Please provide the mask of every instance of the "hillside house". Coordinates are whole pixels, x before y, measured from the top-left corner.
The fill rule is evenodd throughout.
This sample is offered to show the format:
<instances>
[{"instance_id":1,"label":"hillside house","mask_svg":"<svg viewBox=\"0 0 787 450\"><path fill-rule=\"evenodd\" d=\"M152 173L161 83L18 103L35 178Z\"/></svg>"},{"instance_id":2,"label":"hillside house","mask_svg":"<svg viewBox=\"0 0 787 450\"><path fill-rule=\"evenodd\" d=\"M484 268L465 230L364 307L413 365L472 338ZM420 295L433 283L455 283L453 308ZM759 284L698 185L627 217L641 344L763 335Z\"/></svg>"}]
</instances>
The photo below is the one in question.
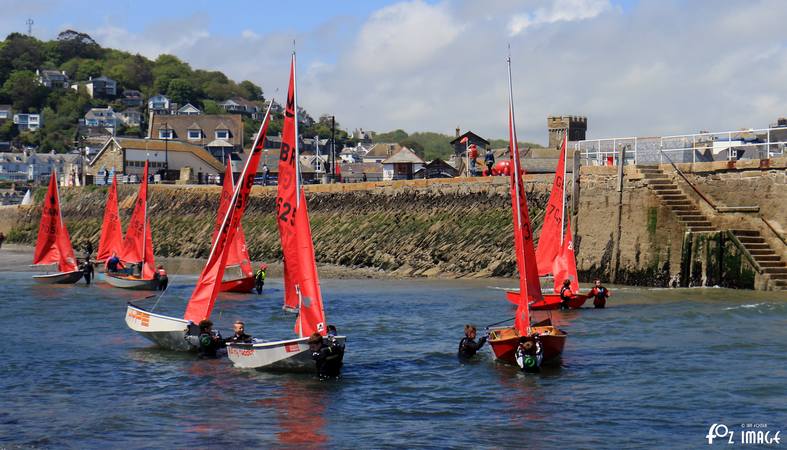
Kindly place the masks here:
<instances>
[{"instance_id":1,"label":"hillside house","mask_svg":"<svg viewBox=\"0 0 787 450\"><path fill-rule=\"evenodd\" d=\"M385 159L389 158L400 151L403 147L397 143L378 143L373 145L363 157L363 163L376 163L381 164Z\"/></svg>"},{"instance_id":2,"label":"hillside house","mask_svg":"<svg viewBox=\"0 0 787 450\"><path fill-rule=\"evenodd\" d=\"M85 114L84 118L85 126L92 128L105 128L114 129L117 127L119 120L116 116L115 111L110 107L105 108L92 108Z\"/></svg>"},{"instance_id":3,"label":"hillside house","mask_svg":"<svg viewBox=\"0 0 787 450\"><path fill-rule=\"evenodd\" d=\"M127 107L141 107L143 103L143 97L140 91L136 90L127 89L123 91L122 96L121 102Z\"/></svg>"},{"instance_id":4,"label":"hillside house","mask_svg":"<svg viewBox=\"0 0 787 450\"><path fill-rule=\"evenodd\" d=\"M187 103L187 104L181 107L177 110L177 115L198 115L202 114L202 111L190 103Z\"/></svg>"},{"instance_id":5,"label":"hillside house","mask_svg":"<svg viewBox=\"0 0 787 450\"><path fill-rule=\"evenodd\" d=\"M36 74L39 84L51 89L58 88L68 88L70 84L69 79L65 71L49 70L40 70L36 69Z\"/></svg>"},{"instance_id":6,"label":"hillside house","mask_svg":"<svg viewBox=\"0 0 787 450\"><path fill-rule=\"evenodd\" d=\"M383 171L383 180L390 180L413 179L415 173L425 165L424 161L410 149L406 147L401 147L401 149L390 157L382 161Z\"/></svg>"},{"instance_id":7,"label":"hillside house","mask_svg":"<svg viewBox=\"0 0 787 450\"><path fill-rule=\"evenodd\" d=\"M43 117L39 114L22 113L20 114L14 114L13 119L14 124L16 124L20 132L23 131L35 131L39 129L43 124Z\"/></svg>"},{"instance_id":8,"label":"hillside house","mask_svg":"<svg viewBox=\"0 0 787 450\"><path fill-rule=\"evenodd\" d=\"M163 95L158 94L153 96L148 99L148 111L154 114L170 114L170 99Z\"/></svg>"},{"instance_id":9,"label":"hillside house","mask_svg":"<svg viewBox=\"0 0 787 450\"><path fill-rule=\"evenodd\" d=\"M117 85L116 81L104 76L94 78L90 77L89 81L71 84L71 88L78 92L80 87L84 87L86 93L92 98L113 98L117 96Z\"/></svg>"},{"instance_id":10,"label":"hillside house","mask_svg":"<svg viewBox=\"0 0 787 450\"><path fill-rule=\"evenodd\" d=\"M125 110L117 113L116 112L116 116L119 120L121 122L128 127L140 127L142 119L142 114L138 108L129 108Z\"/></svg>"},{"instance_id":11,"label":"hillside house","mask_svg":"<svg viewBox=\"0 0 787 450\"><path fill-rule=\"evenodd\" d=\"M224 161L226 157L238 152L243 148L243 123L240 115L175 115L171 116L165 115L153 115L149 126L148 137L154 139L176 140L201 146L220 161Z\"/></svg>"}]
</instances>

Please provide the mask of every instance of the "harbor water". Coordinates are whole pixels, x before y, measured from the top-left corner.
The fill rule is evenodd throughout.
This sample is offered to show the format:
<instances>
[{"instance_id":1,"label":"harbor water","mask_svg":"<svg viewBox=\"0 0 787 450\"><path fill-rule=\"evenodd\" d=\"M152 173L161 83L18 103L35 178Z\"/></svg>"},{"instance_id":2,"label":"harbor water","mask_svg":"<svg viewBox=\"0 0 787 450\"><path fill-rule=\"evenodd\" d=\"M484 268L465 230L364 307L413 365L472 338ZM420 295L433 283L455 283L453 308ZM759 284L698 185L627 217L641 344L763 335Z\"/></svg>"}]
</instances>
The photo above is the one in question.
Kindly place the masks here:
<instances>
[{"instance_id":1,"label":"harbor water","mask_svg":"<svg viewBox=\"0 0 787 450\"><path fill-rule=\"evenodd\" d=\"M0 373L0 447L143 448L377 448L384 447L483 448L694 448L706 446L709 427L716 422L738 430L742 424L765 424L771 431L784 430L787 420L787 297L782 293L705 289L668 290L615 287L607 309L552 313L553 321L570 334L561 366L532 376L495 362L488 347L472 363L461 363L455 355L464 324L473 322L481 328L514 315L502 289L515 286L515 280L422 280L327 279L322 282L327 318L348 336L343 378L339 381L321 382L314 375L269 373L235 369L227 359L198 360L195 355L158 350L123 323L127 300L152 308L156 299L138 299L145 295L100 285L36 286L25 272L0 272L0 330L4 332ZM248 333L266 339L293 337L294 316L281 311L281 280L271 279L263 295L222 294L212 317L225 337L236 319L246 320ZM180 317L196 277L175 275L155 311Z\"/></svg>"}]
</instances>

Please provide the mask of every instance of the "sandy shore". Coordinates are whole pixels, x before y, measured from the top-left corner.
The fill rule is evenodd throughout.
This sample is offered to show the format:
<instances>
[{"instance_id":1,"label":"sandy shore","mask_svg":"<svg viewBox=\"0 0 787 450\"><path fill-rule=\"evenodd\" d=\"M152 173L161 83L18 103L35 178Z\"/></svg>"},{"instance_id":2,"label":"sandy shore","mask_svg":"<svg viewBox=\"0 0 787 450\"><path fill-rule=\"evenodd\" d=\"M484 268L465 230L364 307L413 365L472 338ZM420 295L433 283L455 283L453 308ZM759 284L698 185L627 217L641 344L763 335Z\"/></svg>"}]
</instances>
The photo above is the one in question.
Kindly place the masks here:
<instances>
[{"instance_id":1,"label":"sandy shore","mask_svg":"<svg viewBox=\"0 0 787 450\"><path fill-rule=\"evenodd\" d=\"M34 250L32 246L13 244L4 244L0 250L0 271L31 272L37 272L38 268L30 267ZM322 278L331 279L395 278L397 277L383 271L364 268L357 269L333 265L318 265L319 274ZM156 257L156 264L163 264L167 271L172 274L195 275L200 272L205 263L204 259L178 257L169 258L163 257ZM282 264L277 262L273 263L267 262L268 266L268 276L278 278L282 277ZM260 262L252 262L255 269L259 266ZM77 252L78 257L82 256Z\"/></svg>"}]
</instances>

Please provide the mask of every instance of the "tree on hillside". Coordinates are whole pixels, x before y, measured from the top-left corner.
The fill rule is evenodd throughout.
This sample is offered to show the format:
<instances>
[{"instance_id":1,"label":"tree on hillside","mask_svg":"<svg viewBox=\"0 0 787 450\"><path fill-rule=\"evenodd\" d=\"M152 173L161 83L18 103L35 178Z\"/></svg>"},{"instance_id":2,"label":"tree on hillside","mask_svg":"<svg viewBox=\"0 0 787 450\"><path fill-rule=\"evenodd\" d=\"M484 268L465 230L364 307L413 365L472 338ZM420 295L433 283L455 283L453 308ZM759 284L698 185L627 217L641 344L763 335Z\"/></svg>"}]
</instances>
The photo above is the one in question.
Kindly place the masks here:
<instances>
[{"instance_id":1,"label":"tree on hillside","mask_svg":"<svg viewBox=\"0 0 787 450\"><path fill-rule=\"evenodd\" d=\"M262 88L258 86L252 82L248 80L244 80L239 84L239 88L244 91L243 93L243 97L250 100L259 100L264 101L263 92Z\"/></svg>"},{"instance_id":2,"label":"tree on hillside","mask_svg":"<svg viewBox=\"0 0 787 450\"><path fill-rule=\"evenodd\" d=\"M102 51L100 45L87 34L68 29L58 34L56 48L60 61L66 61L73 58L77 58L96 59L101 57Z\"/></svg>"},{"instance_id":3,"label":"tree on hillside","mask_svg":"<svg viewBox=\"0 0 787 450\"><path fill-rule=\"evenodd\" d=\"M372 141L375 143L382 143L399 142L404 140L408 138L408 134L404 131L400 129L399 129L385 133L374 134L372 137Z\"/></svg>"},{"instance_id":4,"label":"tree on hillside","mask_svg":"<svg viewBox=\"0 0 787 450\"><path fill-rule=\"evenodd\" d=\"M72 81L84 81L90 79L90 77L97 77L102 75L103 67L101 61L92 59L76 58L71 58L60 66L60 69L65 71L69 76Z\"/></svg>"},{"instance_id":5,"label":"tree on hillside","mask_svg":"<svg viewBox=\"0 0 787 450\"><path fill-rule=\"evenodd\" d=\"M153 84L152 62L146 58L138 54L130 57L128 54L123 54L116 58L112 58L106 61L105 66L105 74L109 77L115 80L122 86L127 89L143 90Z\"/></svg>"},{"instance_id":6,"label":"tree on hillside","mask_svg":"<svg viewBox=\"0 0 787 450\"><path fill-rule=\"evenodd\" d=\"M413 151L417 155L423 159L425 158L424 146L420 143L414 139L408 138L398 143L401 145L408 148Z\"/></svg>"},{"instance_id":7,"label":"tree on hillside","mask_svg":"<svg viewBox=\"0 0 787 450\"><path fill-rule=\"evenodd\" d=\"M12 71L21 70L27 70L34 71L40 68L46 58L43 43L32 37L18 33L11 33L6 39L0 51L0 83L4 83L10 75Z\"/></svg>"},{"instance_id":8,"label":"tree on hillside","mask_svg":"<svg viewBox=\"0 0 787 450\"><path fill-rule=\"evenodd\" d=\"M195 96L195 89L191 82L182 78L178 78L171 80L166 91L166 96L170 98L174 102L178 103L180 105L184 105L192 100Z\"/></svg>"},{"instance_id":9,"label":"tree on hillside","mask_svg":"<svg viewBox=\"0 0 787 450\"><path fill-rule=\"evenodd\" d=\"M19 70L11 73L10 77L4 83L1 91L3 96L13 103L13 107L16 111L27 112L34 108L39 111L49 91L44 87L38 84L36 76L32 71L26 70Z\"/></svg>"},{"instance_id":10,"label":"tree on hillside","mask_svg":"<svg viewBox=\"0 0 787 450\"><path fill-rule=\"evenodd\" d=\"M169 87L171 81L178 78L189 79L192 73L190 66L172 55L162 54L155 60L152 72L154 78L153 87L155 92L165 93Z\"/></svg>"}]
</instances>

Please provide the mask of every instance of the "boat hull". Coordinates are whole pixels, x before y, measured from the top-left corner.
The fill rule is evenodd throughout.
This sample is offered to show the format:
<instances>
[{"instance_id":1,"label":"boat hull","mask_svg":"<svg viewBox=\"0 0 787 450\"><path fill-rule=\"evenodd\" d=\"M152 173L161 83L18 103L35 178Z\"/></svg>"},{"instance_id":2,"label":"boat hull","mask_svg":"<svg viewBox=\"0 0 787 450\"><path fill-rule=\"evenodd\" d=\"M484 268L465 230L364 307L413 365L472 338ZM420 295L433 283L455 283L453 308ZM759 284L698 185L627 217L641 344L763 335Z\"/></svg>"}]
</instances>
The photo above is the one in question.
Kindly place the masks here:
<instances>
[{"instance_id":1,"label":"boat hull","mask_svg":"<svg viewBox=\"0 0 787 450\"><path fill-rule=\"evenodd\" d=\"M186 340L190 327L195 327L192 323L183 319L175 318L149 312L130 303L128 303L125 320L128 327L162 348L175 351L192 351L197 349Z\"/></svg>"},{"instance_id":2,"label":"boat hull","mask_svg":"<svg viewBox=\"0 0 787 450\"><path fill-rule=\"evenodd\" d=\"M104 282L105 281L114 287L133 290L144 290L153 291L157 290L159 282L155 279L149 279L149 280L133 277L110 275L112 274L105 274Z\"/></svg>"},{"instance_id":3,"label":"boat hull","mask_svg":"<svg viewBox=\"0 0 787 450\"><path fill-rule=\"evenodd\" d=\"M227 292L250 293L255 287L255 279L253 275L248 277L241 278L230 280L226 280L222 281L220 289L223 292Z\"/></svg>"},{"instance_id":4,"label":"boat hull","mask_svg":"<svg viewBox=\"0 0 787 450\"><path fill-rule=\"evenodd\" d=\"M539 333L539 338L542 345L544 358L542 364L546 365L558 363L563 352L567 335L565 332L551 325L537 325L530 328L531 333ZM519 343L520 334L514 327L501 327L491 329L488 341L497 359L510 364L516 364L515 357L515 353Z\"/></svg>"},{"instance_id":5,"label":"boat hull","mask_svg":"<svg viewBox=\"0 0 787 450\"><path fill-rule=\"evenodd\" d=\"M35 282L43 284L74 284L83 278L83 273L80 269L76 271L64 272L40 275L35 275L32 277Z\"/></svg>"},{"instance_id":6,"label":"boat hull","mask_svg":"<svg viewBox=\"0 0 787 450\"><path fill-rule=\"evenodd\" d=\"M312 358L308 343L308 337L294 339L266 342L244 343L227 343L227 351L228 357L236 367L268 371L305 372L313 372L315 368L315 363ZM344 345L346 336L337 336L336 340Z\"/></svg>"},{"instance_id":7,"label":"boat hull","mask_svg":"<svg viewBox=\"0 0 787 450\"><path fill-rule=\"evenodd\" d=\"M537 301L532 301L529 306L531 310L559 310L562 301L559 294L543 294L543 300ZM584 294L577 294L568 302L569 309L577 309L582 307L588 298L588 295ZM519 291L506 291L506 297L512 304L518 304L519 300Z\"/></svg>"}]
</instances>

